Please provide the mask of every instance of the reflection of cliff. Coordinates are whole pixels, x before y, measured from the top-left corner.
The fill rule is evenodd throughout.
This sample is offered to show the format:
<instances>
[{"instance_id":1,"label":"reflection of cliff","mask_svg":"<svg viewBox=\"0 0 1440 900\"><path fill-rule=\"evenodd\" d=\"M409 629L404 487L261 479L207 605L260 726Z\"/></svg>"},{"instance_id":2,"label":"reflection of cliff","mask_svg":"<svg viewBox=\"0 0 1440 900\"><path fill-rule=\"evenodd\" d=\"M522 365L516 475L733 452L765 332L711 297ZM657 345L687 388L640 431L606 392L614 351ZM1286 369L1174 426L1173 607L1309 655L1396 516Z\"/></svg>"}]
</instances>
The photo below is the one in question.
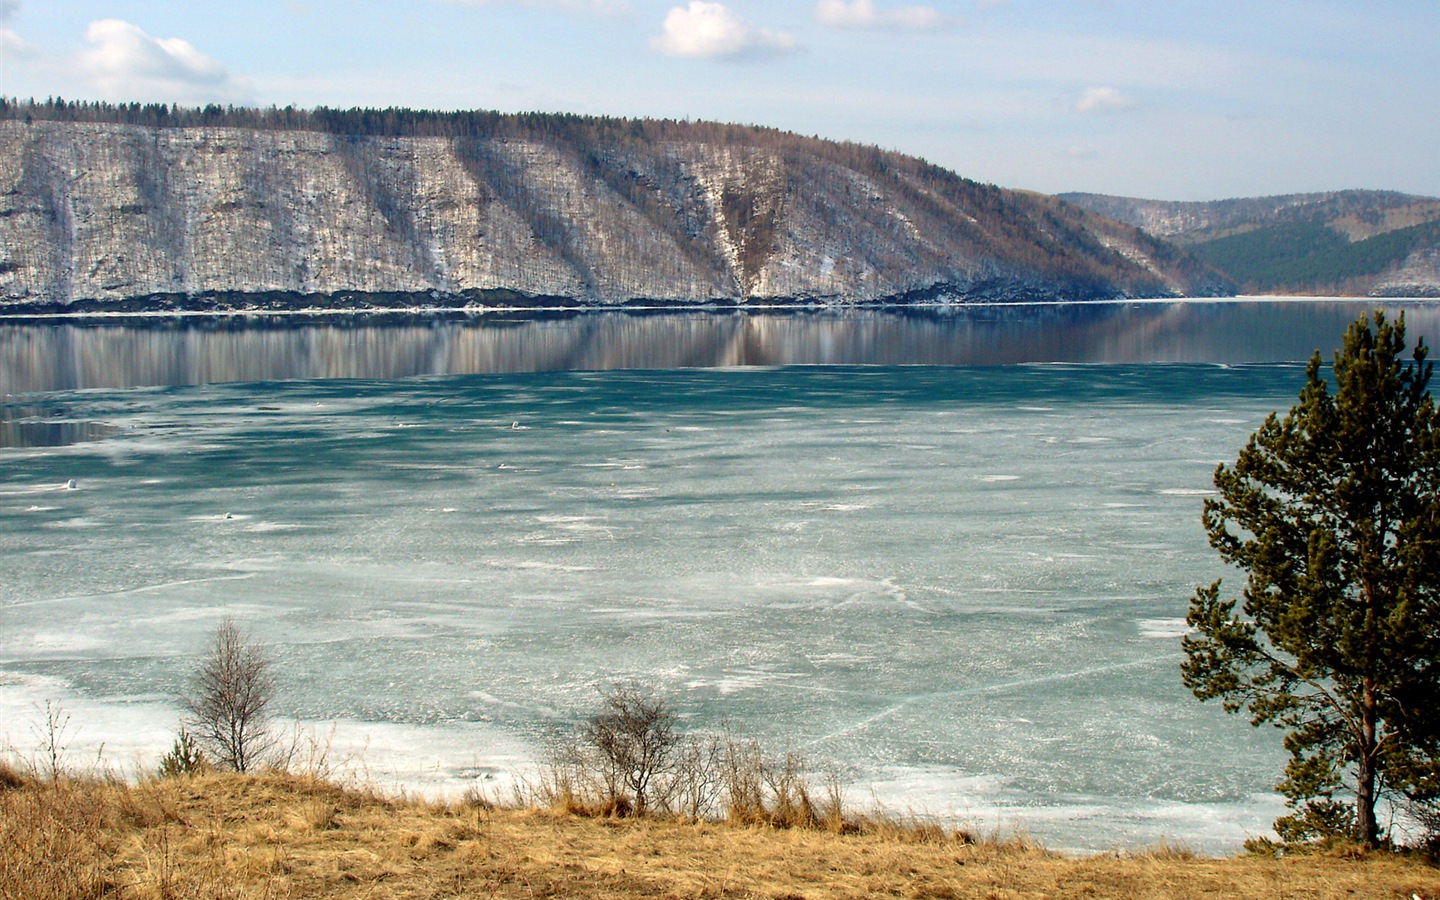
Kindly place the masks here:
<instances>
[{"instance_id":1,"label":"reflection of cliff","mask_svg":"<svg viewBox=\"0 0 1440 900\"><path fill-rule=\"evenodd\" d=\"M652 136L642 126L550 140L542 127L518 137L449 136L360 137L314 131L0 120L0 304L184 306L276 306L461 303L534 305L562 298L585 303L734 301L774 298L848 302L957 296L996 300L1212 294L1228 289L1225 280L1157 239L1047 197L976 184L908 157L770 132L670 124Z\"/></svg>"},{"instance_id":2,"label":"reflection of cliff","mask_svg":"<svg viewBox=\"0 0 1440 900\"><path fill-rule=\"evenodd\" d=\"M190 319L153 321L146 324L0 324L0 395L79 388L318 378L385 379L425 375L759 365L995 365L1044 362L1121 363L1177 362L1232 363L1305 360L1317 348L1327 353L1365 302L1316 304L1204 303L1014 305L964 308L948 314L900 314L864 311L803 314L660 314L590 313L568 316L463 317L447 321L418 318L372 322L339 316L335 321ZM1440 335L1440 309L1408 305L1406 322L1412 335Z\"/></svg>"}]
</instances>

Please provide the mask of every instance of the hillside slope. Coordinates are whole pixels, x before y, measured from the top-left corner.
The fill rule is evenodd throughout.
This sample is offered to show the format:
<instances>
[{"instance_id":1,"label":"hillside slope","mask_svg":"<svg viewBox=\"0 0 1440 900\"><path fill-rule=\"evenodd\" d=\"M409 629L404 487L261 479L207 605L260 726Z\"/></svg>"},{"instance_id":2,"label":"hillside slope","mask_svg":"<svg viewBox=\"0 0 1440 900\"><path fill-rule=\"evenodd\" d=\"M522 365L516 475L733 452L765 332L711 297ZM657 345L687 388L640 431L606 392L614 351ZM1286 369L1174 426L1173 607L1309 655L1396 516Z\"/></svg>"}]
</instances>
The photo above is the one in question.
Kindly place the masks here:
<instances>
[{"instance_id":1,"label":"hillside slope","mask_svg":"<svg viewBox=\"0 0 1440 900\"><path fill-rule=\"evenodd\" d=\"M1440 296L1440 199L1382 191L1342 191L1201 202L1161 201L1083 193L1061 194L1062 199L1181 244L1196 256L1232 276L1246 291L1313 294L1366 294L1376 296Z\"/></svg>"},{"instance_id":2,"label":"hillside slope","mask_svg":"<svg viewBox=\"0 0 1440 900\"><path fill-rule=\"evenodd\" d=\"M384 898L610 898L614 900L793 898L848 900L882 897L945 900L1075 900L1199 898L1394 900L1440 894L1440 876L1421 859L1381 853L1350 859L1337 853L1207 859L1163 844L1152 851L1073 858L1044 852L1021 839L973 842L928 823L826 831L629 818L581 818L556 811L500 809L481 803L437 803L389 798L301 777L205 775L175 779L149 779L137 785L80 782L0 784L0 896L11 898L305 898L311 900L380 900Z\"/></svg>"},{"instance_id":3,"label":"hillside slope","mask_svg":"<svg viewBox=\"0 0 1440 900\"><path fill-rule=\"evenodd\" d=\"M756 128L553 116L346 111L181 111L151 125L138 107L17 107L0 110L0 309L63 309L181 305L342 306L386 300L410 303L604 304L784 301L901 302L947 297L979 300L1068 299L1225 293L1231 283L1165 242L1048 197L977 184L911 157Z\"/></svg>"}]
</instances>

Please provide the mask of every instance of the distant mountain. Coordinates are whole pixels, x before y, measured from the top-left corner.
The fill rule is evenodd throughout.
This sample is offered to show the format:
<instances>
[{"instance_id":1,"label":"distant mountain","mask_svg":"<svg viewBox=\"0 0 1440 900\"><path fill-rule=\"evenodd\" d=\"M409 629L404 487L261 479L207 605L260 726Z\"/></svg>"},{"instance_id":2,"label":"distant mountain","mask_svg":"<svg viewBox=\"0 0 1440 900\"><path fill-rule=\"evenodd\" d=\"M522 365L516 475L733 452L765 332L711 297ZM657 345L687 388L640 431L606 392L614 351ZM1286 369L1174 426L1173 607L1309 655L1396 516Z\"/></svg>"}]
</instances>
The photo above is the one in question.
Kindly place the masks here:
<instances>
[{"instance_id":1,"label":"distant mountain","mask_svg":"<svg viewBox=\"0 0 1440 900\"><path fill-rule=\"evenodd\" d=\"M1440 199L1390 192L1354 190L1200 202L1161 201L1081 193L1060 194L1061 199L1178 243L1199 258L1233 277L1248 292L1328 295L1440 296Z\"/></svg>"},{"instance_id":2,"label":"distant mountain","mask_svg":"<svg viewBox=\"0 0 1440 900\"><path fill-rule=\"evenodd\" d=\"M1166 241L1048 196L979 184L913 157L767 129L702 123L480 112L443 113L405 110L243 109L0 101L0 311L96 309L342 307L373 305L521 305L817 303L910 303L943 299L996 301L1209 295L1233 291L1232 282Z\"/></svg>"}]
</instances>

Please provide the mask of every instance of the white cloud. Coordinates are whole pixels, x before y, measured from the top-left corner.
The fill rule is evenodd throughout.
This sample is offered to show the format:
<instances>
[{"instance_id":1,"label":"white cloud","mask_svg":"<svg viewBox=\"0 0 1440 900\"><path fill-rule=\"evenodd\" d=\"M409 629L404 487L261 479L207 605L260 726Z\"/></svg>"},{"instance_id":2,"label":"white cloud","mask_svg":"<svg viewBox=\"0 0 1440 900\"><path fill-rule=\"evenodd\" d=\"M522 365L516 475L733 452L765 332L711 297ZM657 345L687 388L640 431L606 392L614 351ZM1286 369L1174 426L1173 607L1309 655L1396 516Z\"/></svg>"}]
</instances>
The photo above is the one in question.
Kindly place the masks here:
<instances>
[{"instance_id":1,"label":"white cloud","mask_svg":"<svg viewBox=\"0 0 1440 900\"><path fill-rule=\"evenodd\" d=\"M652 49L669 56L709 58L734 58L772 55L791 52L797 49L796 41L788 34L749 25L723 4L704 0L690 0L688 7L674 7L667 13L663 25L663 33L650 41Z\"/></svg>"},{"instance_id":2,"label":"white cloud","mask_svg":"<svg viewBox=\"0 0 1440 900\"><path fill-rule=\"evenodd\" d=\"M7 27L0 26L0 53L22 58L31 56L36 52L36 48L22 39L11 29Z\"/></svg>"},{"instance_id":3,"label":"white cloud","mask_svg":"<svg viewBox=\"0 0 1440 900\"><path fill-rule=\"evenodd\" d=\"M960 25L958 17L944 14L929 6L904 6L891 9L876 9L873 0L818 0L815 9L815 18L823 24L834 27L866 29L883 29L931 31Z\"/></svg>"},{"instance_id":4,"label":"white cloud","mask_svg":"<svg viewBox=\"0 0 1440 900\"><path fill-rule=\"evenodd\" d=\"M1112 87L1088 87L1084 91L1073 107L1078 112L1087 114L1094 113L1116 112L1133 108L1136 104L1135 100Z\"/></svg>"},{"instance_id":5,"label":"white cloud","mask_svg":"<svg viewBox=\"0 0 1440 900\"><path fill-rule=\"evenodd\" d=\"M17 33L6 25L18 10L20 5L19 0L0 0L0 52L9 56L24 58L32 55L36 52L36 48L19 37Z\"/></svg>"},{"instance_id":6,"label":"white cloud","mask_svg":"<svg viewBox=\"0 0 1440 900\"><path fill-rule=\"evenodd\" d=\"M542 9L552 9L568 12L601 15L620 15L630 12L630 4L625 0L446 0L452 3L476 6L498 6L503 5Z\"/></svg>"},{"instance_id":7,"label":"white cloud","mask_svg":"<svg viewBox=\"0 0 1440 900\"><path fill-rule=\"evenodd\" d=\"M91 21L84 36L91 47L80 56L81 69L107 101L166 101L190 103L221 102L248 102L252 93L249 83L233 76L217 61L199 51L191 44L180 38L156 39L135 25L116 19Z\"/></svg>"}]
</instances>

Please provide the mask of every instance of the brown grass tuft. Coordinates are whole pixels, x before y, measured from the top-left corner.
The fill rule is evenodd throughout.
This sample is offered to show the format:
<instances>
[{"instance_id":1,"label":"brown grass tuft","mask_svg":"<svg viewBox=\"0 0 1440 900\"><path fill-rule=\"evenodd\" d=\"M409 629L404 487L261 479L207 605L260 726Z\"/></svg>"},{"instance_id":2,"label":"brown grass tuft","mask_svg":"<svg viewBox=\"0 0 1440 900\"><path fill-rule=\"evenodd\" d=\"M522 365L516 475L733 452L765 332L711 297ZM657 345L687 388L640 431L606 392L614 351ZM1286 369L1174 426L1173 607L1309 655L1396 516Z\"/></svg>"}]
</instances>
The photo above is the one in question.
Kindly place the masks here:
<instances>
[{"instance_id":1,"label":"brown grass tuft","mask_svg":"<svg viewBox=\"0 0 1440 900\"><path fill-rule=\"evenodd\" d=\"M9 760L0 758L0 791L15 790L27 786L32 780L27 776Z\"/></svg>"},{"instance_id":2,"label":"brown grass tuft","mask_svg":"<svg viewBox=\"0 0 1440 900\"><path fill-rule=\"evenodd\" d=\"M121 818L108 803L108 788L94 784L65 782L48 783L22 778L6 778L6 790L0 793L0 898L104 898L117 888L115 858L119 850L117 821Z\"/></svg>"},{"instance_id":3,"label":"brown grass tuft","mask_svg":"<svg viewBox=\"0 0 1440 900\"><path fill-rule=\"evenodd\" d=\"M1151 845L1122 855L1138 859L1145 859L1175 861L1188 861L1198 859L1200 855L1188 846L1163 839Z\"/></svg>"}]
</instances>

